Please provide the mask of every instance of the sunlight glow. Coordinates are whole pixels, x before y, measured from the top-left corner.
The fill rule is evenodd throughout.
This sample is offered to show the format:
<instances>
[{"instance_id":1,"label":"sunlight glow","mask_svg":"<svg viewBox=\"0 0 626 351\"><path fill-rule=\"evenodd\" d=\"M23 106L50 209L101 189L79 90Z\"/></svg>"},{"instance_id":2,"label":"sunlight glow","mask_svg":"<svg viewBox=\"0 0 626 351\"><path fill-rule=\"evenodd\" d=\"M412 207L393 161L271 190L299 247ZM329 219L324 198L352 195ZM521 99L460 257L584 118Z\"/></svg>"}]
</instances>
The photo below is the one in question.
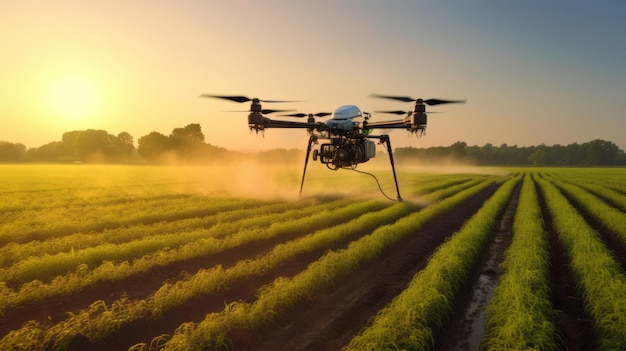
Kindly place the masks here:
<instances>
[{"instance_id":1,"label":"sunlight glow","mask_svg":"<svg viewBox=\"0 0 626 351\"><path fill-rule=\"evenodd\" d=\"M54 82L51 88L49 97L52 109L62 117L69 119L79 119L91 116L98 111L100 104L100 95L96 86L87 78L80 76L66 76Z\"/></svg>"}]
</instances>

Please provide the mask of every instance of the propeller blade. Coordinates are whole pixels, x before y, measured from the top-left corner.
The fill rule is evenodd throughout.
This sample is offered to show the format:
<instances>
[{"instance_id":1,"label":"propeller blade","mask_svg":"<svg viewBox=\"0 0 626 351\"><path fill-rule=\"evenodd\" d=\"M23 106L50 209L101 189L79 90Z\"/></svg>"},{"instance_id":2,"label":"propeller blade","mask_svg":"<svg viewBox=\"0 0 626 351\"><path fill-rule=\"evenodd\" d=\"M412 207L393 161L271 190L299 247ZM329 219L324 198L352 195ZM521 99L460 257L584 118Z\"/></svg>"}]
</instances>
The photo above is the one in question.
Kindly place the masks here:
<instances>
[{"instance_id":1,"label":"propeller blade","mask_svg":"<svg viewBox=\"0 0 626 351\"><path fill-rule=\"evenodd\" d=\"M201 94L200 97L207 98L217 98L229 100L235 102L242 103L252 101L252 99L250 99L244 96L223 96L219 95Z\"/></svg>"},{"instance_id":2,"label":"propeller blade","mask_svg":"<svg viewBox=\"0 0 626 351\"><path fill-rule=\"evenodd\" d=\"M295 114L280 115L283 116L290 117L294 117L301 118L306 117L309 115L302 113L293 113Z\"/></svg>"},{"instance_id":3,"label":"propeller blade","mask_svg":"<svg viewBox=\"0 0 626 351\"><path fill-rule=\"evenodd\" d=\"M410 97L402 96L394 96L374 94L370 94L370 97L373 97L389 99L405 102L415 102L421 99L414 99ZM468 100L452 100L432 99L422 100L427 105L435 105L451 103L464 103Z\"/></svg>"},{"instance_id":4,"label":"propeller blade","mask_svg":"<svg viewBox=\"0 0 626 351\"><path fill-rule=\"evenodd\" d=\"M201 94L200 97L207 98L216 98L229 100L234 102L241 103L252 101L253 99L243 96L234 96L226 95L228 96L221 95ZM295 102L299 102L301 101L285 100L265 100L257 99L261 102L270 103L282 103Z\"/></svg>"},{"instance_id":5,"label":"propeller blade","mask_svg":"<svg viewBox=\"0 0 626 351\"><path fill-rule=\"evenodd\" d=\"M294 117L301 118L310 116L308 115L310 114L300 113L296 113L292 114L283 115L281 116ZM313 116L318 117L323 117L333 114L331 113L325 112L321 112L319 113L313 114Z\"/></svg>"},{"instance_id":6,"label":"propeller blade","mask_svg":"<svg viewBox=\"0 0 626 351\"><path fill-rule=\"evenodd\" d=\"M299 100L259 100L259 101L267 103L282 103L299 102L303 102Z\"/></svg>"},{"instance_id":7,"label":"propeller blade","mask_svg":"<svg viewBox=\"0 0 626 351\"><path fill-rule=\"evenodd\" d=\"M424 103L428 105L435 105L451 103L464 103L468 100L449 100L431 99L427 99L429 100L424 100Z\"/></svg>"},{"instance_id":8,"label":"propeller blade","mask_svg":"<svg viewBox=\"0 0 626 351\"><path fill-rule=\"evenodd\" d=\"M385 113L390 114L405 115L411 113L411 111L397 110L387 110L385 111L373 111L376 113Z\"/></svg>"},{"instance_id":9,"label":"propeller blade","mask_svg":"<svg viewBox=\"0 0 626 351\"><path fill-rule=\"evenodd\" d=\"M260 111L262 112L260 113L265 114L269 114L277 112L285 112L294 111L292 110L276 110L268 109L264 109Z\"/></svg>"},{"instance_id":10,"label":"propeller blade","mask_svg":"<svg viewBox=\"0 0 626 351\"><path fill-rule=\"evenodd\" d=\"M260 110L261 114L269 114L277 112L284 112L295 111L293 110L281 110L265 109ZM224 111L227 112L253 112L250 110L238 110L236 111Z\"/></svg>"},{"instance_id":11,"label":"propeller blade","mask_svg":"<svg viewBox=\"0 0 626 351\"><path fill-rule=\"evenodd\" d=\"M412 102L417 100L409 97L397 96L392 96L375 94L371 94L368 96L373 97L380 98L391 99L400 101L405 102Z\"/></svg>"}]
</instances>

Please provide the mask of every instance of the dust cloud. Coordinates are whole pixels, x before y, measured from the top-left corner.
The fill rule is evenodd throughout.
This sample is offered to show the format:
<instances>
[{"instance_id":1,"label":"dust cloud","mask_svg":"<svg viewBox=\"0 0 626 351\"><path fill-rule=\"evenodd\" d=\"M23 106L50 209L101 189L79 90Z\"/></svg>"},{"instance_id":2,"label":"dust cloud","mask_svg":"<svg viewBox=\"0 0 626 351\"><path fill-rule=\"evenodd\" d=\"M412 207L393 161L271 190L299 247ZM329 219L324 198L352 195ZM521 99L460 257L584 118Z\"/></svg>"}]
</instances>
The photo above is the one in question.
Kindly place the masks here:
<instances>
[{"instance_id":1,"label":"dust cloud","mask_svg":"<svg viewBox=\"0 0 626 351\"><path fill-rule=\"evenodd\" d=\"M397 199L397 193L389 159L387 153L379 152L376 157L365 163L359 164L355 171L349 169L331 170L318 161L309 160L301 196L300 188L304 163L304 151L292 150L283 150L279 152L264 152L249 154L242 153L229 158L216 160L212 163L192 164L171 156L165 165L76 165L71 173L82 169L83 176L74 179L91 186L84 190L97 192L99 188L113 186L132 195L136 192L144 191L160 193L184 193L203 196L254 198L269 200L276 199L291 201L309 197L353 197L357 199ZM478 174L503 175L507 173L504 169L469 165L452 159L440 160L436 163L404 159L395 162L399 188L403 199L417 204L426 205L425 200L415 193L417 188L426 181L432 181L438 175L461 174ZM125 185L139 186L135 191ZM84 194L89 198L95 194Z\"/></svg>"},{"instance_id":2,"label":"dust cloud","mask_svg":"<svg viewBox=\"0 0 626 351\"><path fill-rule=\"evenodd\" d=\"M304 163L304 152L286 157L274 158L270 155L261 153L208 165L172 165L162 167L180 182L186 190L212 196L291 200L297 200L303 197L345 197L386 199L396 200L397 196L392 170L386 153L379 153L376 158L357 166L356 172L349 169L331 170L324 165L309 159L302 192L300 196L300 185ZM411 194L411 189L418 185L423 177L456 174L506 175L506 170L493 167L475 166L450 159L445 159L438 162L417 162L413 160L396 161L396 170L402 199L418 204L427 205L421 197Z\"/></svg>"}]
</instances>

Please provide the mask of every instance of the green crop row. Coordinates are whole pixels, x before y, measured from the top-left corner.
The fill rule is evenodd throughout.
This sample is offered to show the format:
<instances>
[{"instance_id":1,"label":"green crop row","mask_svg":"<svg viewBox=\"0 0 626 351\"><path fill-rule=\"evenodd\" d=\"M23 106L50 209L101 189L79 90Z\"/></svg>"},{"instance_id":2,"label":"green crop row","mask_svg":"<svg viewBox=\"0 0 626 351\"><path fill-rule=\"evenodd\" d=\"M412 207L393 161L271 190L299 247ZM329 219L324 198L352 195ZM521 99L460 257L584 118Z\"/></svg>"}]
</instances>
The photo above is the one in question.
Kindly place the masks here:
<instances>
[{"instance_id":1,"label":"green crop row","mask_svg":"<svg viewBox=\"0 0 626 351\"><path fill-rule=\"evenodd\" d=\"M0 349L19 340L28 340L22 341L28 350L40 350L58 347L67 343L77 334L83 334L93 341L107 336L124 324L140 318L158 318L164 313L182 304L196 296L214 293L237 281L269 271L275 266L300 254L326 248L330 248L336 243L351 234L370 231L380 226L391 222L414 211L414 207L405 203L400 203L377 212L367 213L347 223L329 227L284 244L278 245L271 251L254 259L243 260L227 270L219 266L201 271L194 275L174 283L166 283L152 295L146 299L133 301L123 298L108 306L100 301L93 304L88 308L72 315L66 320L48 328L32 322L20 330L11 332L0 343ZM365 204L355 204L347 207L361 208L374 206L381 207L379 202L371 201ZM345 212L341 215L346 216Z\"/></svg>"},{"instance_id":2,"label":"green crop row","mask_svg":"<svg viewBox=\"0 0 626 351\"><path fill-rule=\"evenodd\" d=\"M622 194L626 194L626 184L624 180L623 168L619 168L549 168L541 169L542 174L549 174L572 183L578 184L585 183L600 185L618 192Z\"/></svg>"},{"instance_id":3,"label":"green crop row","mask_svg":"<svg viewBox=\"0 0 626 351\"><path fill-rule=\"evenodd\" d=\"M47 211L40 211L34 210L22 211L12 218L4 218L4 223L0 230L0 244L7 244L14 241L21 243L33 240L41 240L79 232L101 231L107 228L112 228L139 223L151 223L176 220L214 214L220 211L262 205L262 201L249 199L189 197L174 199L159 199L155 201L144 201L106 206L87 206L79 210L62 207Z\"/></svg>"},{"instance_id":4,"label":"green crop row","mask_svg":"<svg viewBox=\"0 0 626 351\"><path fill-rule=\"evenodd\" d=\"M6 267L32 256L41 256L45 254L52 254L80 250L106 243L111 244L121 244L142 238L146 236L168 233L177 233L197 228L210 227L223 223L227 223L251 216L251 211L253 218L261 214L268 214L285 211L289 209L304 208L310 205L312 209L316 209L313 205L319 202L316 198L314 201L301 201L296 203L282 202L264 205L251 203L238 209L231 209L227 208L222 210L217 209L215 214L182 219L173 221L167 221L145 224L141 223L110 229L106 229L98 233L90 232L86 233L82 232L55 237L42 241L33 241L25 243L10 243L0 248L0 267ZM339 206L348 202L332 201Z\"/></svg>"},{"instance_id":5,"label":"green crop row","mask_svg":"<svg viewBox=\"0 0 626 351\"><path fill-rule=\"evenodd\" d=\"M407 288L373 318L371 325L364 329L359 335L355 336L344 350L399 350L403 349L418 350L426 350L434 347L433 330L441 326L452 310L457 296L466 284L472 270L477 264L488 242L493 228L503 212L520 178L519 176L509 180L499 188L495 194L485 202L481 209L464 224L462 228L443 244L437 250L430 258L426 267L415 275Z\"/></svg>"},{"instance_id":6,"label":"green crop row","mask_svg":"<svg viewBox=\"0 0 626 351\"><path fill-rule=\"evenodd\" d=\"M600 198L614 206L622 212L626 212L626 196L613 189L608 188L604 186L588 182L583 182L581 183L577 182L575 183L571 183L577 185Z\"/></svg>"},{"instance_id":7,"label":"green crop row","mask_svg":"<svg viewBox=\"0 0 626 351\"><path fill-rule=\"evenodd\" d=\"M0 280L23 283L37 279L45 282L58 275L73 271L81 264L91 268L105 261L116 261L132 259L166 248L172 250L197 240L209 238L220 239L247 228L257 228L268 227L273 223L295 218L300 218L348 204L346 200L322 204L314 205L310 202L304 201L292 205L278 204L261 207L254 210L249 209L221 212L213 216L197 219L193 221L173 222L159 226L151 226L152 234L144 228L131 227L108 231L100 235L92 235L70 236L76 247L87 247L83 249L74 249L74 245L68 252L25 257L7 268L0 269ZM78 239L83 239L90 242L97 240L99 244L92 247ZM127 241L118 243L113 239L125 238ZM170 227L176 227L173 232L162 231ZM234 212L238 216L231 216Z\"/></svg>"},{"instance_id":8,"label":"green crop row","mask_svg":"<svg viewBox=\"0 0 626 351\"><path fill-rule=\"evenodd\" d=\"M379 227L371 233L352 243L345 249L337 251L330 251L317 261L311 264L306 270L291 278L280 278L258 291L258 299L253 303L234 302L228 305L224 311L210 314L200 323L186 323L181 325L165 346L164 350L198 350L221 349L229 343L225 336L233 328L241 328L249 331L262 329L272 324L278 316L285 314L296 304L314 295L332 287L358 269L360 265L373 261L385 251L416 232L424 223L452 209L491 184L491 180L483 183L442 200L399 220L392 224ZM134 350L143 350L147 348L147 344L135 345Z\"/></svg>"},{"instance_id":9,"label":"green crop row","mask_svg":"<svg viewBox=\"0 0 626 351\"><path fill-rule=\"evenodd\" d=\"M423 196L423 199L427 201L431 201L444 198L455 194L460 191L474 186L489 179L497 179L497 176L489 176L485 177L478 177L474 179L469 180L465 182L459 183L445 187L439 188L436 190Z\"/></svg>"},{"instance_id":10,"label":"green crop row","mask_svg":"<svg viewBox=\"0 0 626 351\"><path fill-rule=\"evenodd\" d=\"M599 337L599 348L605 350L615 350L622 349L626 343L626 277L611 253L599 237L598 233L587 224L584 219L560 192L555 185L545 179L538 179L538 183L544 195L547 207L553 219L553 224L558 235L566 250L577 286L583 296L585 308L590 317Z\"/></svg>"},{"instance_id":11,"label":"green crop row","mask_svg":"<svg viewBox=\"0 0 626 351\"><path fill-rule=\"evenodd\" d=\"M564 182L558 180L550 177L545 177L559 188L564 194L568 196L570 200L577 208L582 209L583 213L587 214L596 221L606 228L618 238L626 248L626 213L623 212L607 204L592 194L578 186Z\"/></svg>"},{"instance_id":12,"label":"green crop row","mask_svg":"<svg viewBox=\"0 0 626 351\"><path fill-rule=\"evenodd\" d=\"M530 175L526 175L521 189L513 226L513 236L501 267L503 270L493 296L487 308L487 325L482 342L484 350L547 350L557 350L554 320L555 314L551 307L550 274L550 259L548 241L543 228L543 221L535 185Z\"/></svg>"},{"instance_id":13,"label":"green crop row","mask_svg":"<svg viewBox=\"0 0 626 351\"><path fill-rule=\"evenodd\" d=\"M293 220L274 223L267 228L252 227L248 228L242 228L237 233L222 239L208 237L183 245L176 249L165 248L150 254L135 259L118 262L105 261L100 266L90 269L86 264L80 264L74 272L57 276L48 283L35 280L21 285L19 291L15 291L7 286L6 282L0 282L0 314L8 308L12 308L25 302L36 300L60 294L66 294L77 291L85 287L101 281L110 281L126 278L138 273L146 271L155 266L162 266L204 255L209 255L250 242L287 233L309 231L340 223L346 219L384 206L380 201L372 200L367 202L350 205L340 209L320 211L309 216Z\"/></svg>"},{"instance_id":14,"label":"green crop row","mask_svg":"<svg viewBox=\"0 0 626 351\"><path fill-rule=\"evenodd\" d=\"M618 191L614 189L609 188L604 185L599 184L590 182L579 182L571 180L567 180L568 183L576 185L584 189L598 197L609 204L616 207L618 209L623 212L626 212L626 196Z\"/></svg>"},{"instance_id":15,"label":"green crop row","mask_svg":"<svg viewBox=\"0 0 626 351\"><path fill-rule=\"evenodd\" d=\"M546 174L560 181L561 181L576 185L584 189L602 199L612 206L614 206L623 212L626 212L626 193L618 191L615 187L607 186L607 182L605 178L602 178L597 175L595 176L584 176L582 177L566 173L562 172L550 172ZM619 183L623 185L624 181L622 178Z\"/></svg>"},{"instance_id":16,"label":"green crop row","mask_svg":"<svg viewBox=\"0 0 626 351\"><path fill-rule=\"evenodd\" d=\"M411 184L411 188L409 190L409 194L421 195L425 195L434 192L438 190L443 189L460 184L473 180L481 178L484 180L487 177L483 175L467 174L455 174L453 175L447 175L443 177L440 175L431 179L426 182L418 180L418 182L414 184Z\"/></svg>"}]
</instances>

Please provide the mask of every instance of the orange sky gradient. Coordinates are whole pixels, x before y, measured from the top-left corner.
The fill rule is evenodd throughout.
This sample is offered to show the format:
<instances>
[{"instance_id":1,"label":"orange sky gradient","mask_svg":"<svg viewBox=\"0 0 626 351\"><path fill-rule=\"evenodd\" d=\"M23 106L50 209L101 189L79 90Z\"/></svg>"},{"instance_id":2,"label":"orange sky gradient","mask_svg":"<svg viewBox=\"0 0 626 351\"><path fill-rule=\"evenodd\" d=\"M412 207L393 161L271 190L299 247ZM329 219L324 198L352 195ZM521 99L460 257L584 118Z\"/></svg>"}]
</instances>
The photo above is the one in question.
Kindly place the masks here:
<instances>
[{"instance_id":1,"label":"orange sky gradient","mask_svg":"<svg viewBox=\"0 0 626 351\"><path fill-rule=\"evenodd\" d=\"M199 122L208 143L230 149L306 148L306 130L267 130L263 136L248 132L246 114L224 111L248 109L249 105L199 98L200 93L249 96L264 99L305 100L299 103L264 105L264 108L285 108L307 113L331 111L343 104L356 104L363 110L412 109L412 105L367 97L372 93L428 98L467 99L468 103L430 107L440 113L430 115L427 135L419 140L403 131L392 131L392 146L446 146L461 140L471 145L502 144L525 146L581 143L596 139L610 140L626 150L626 5L618 1L606 1L599 7L590 2L530 2L394 1L188 1L39 1L29 0L0 2L0 78L0 140L23 143L29 148L60 140L66 130L103 129L114 135L126 130L136 139L155 131L168 135L175 128ZM375 120L396 118L373 114Z\"/></svg>"}]
</instances>

